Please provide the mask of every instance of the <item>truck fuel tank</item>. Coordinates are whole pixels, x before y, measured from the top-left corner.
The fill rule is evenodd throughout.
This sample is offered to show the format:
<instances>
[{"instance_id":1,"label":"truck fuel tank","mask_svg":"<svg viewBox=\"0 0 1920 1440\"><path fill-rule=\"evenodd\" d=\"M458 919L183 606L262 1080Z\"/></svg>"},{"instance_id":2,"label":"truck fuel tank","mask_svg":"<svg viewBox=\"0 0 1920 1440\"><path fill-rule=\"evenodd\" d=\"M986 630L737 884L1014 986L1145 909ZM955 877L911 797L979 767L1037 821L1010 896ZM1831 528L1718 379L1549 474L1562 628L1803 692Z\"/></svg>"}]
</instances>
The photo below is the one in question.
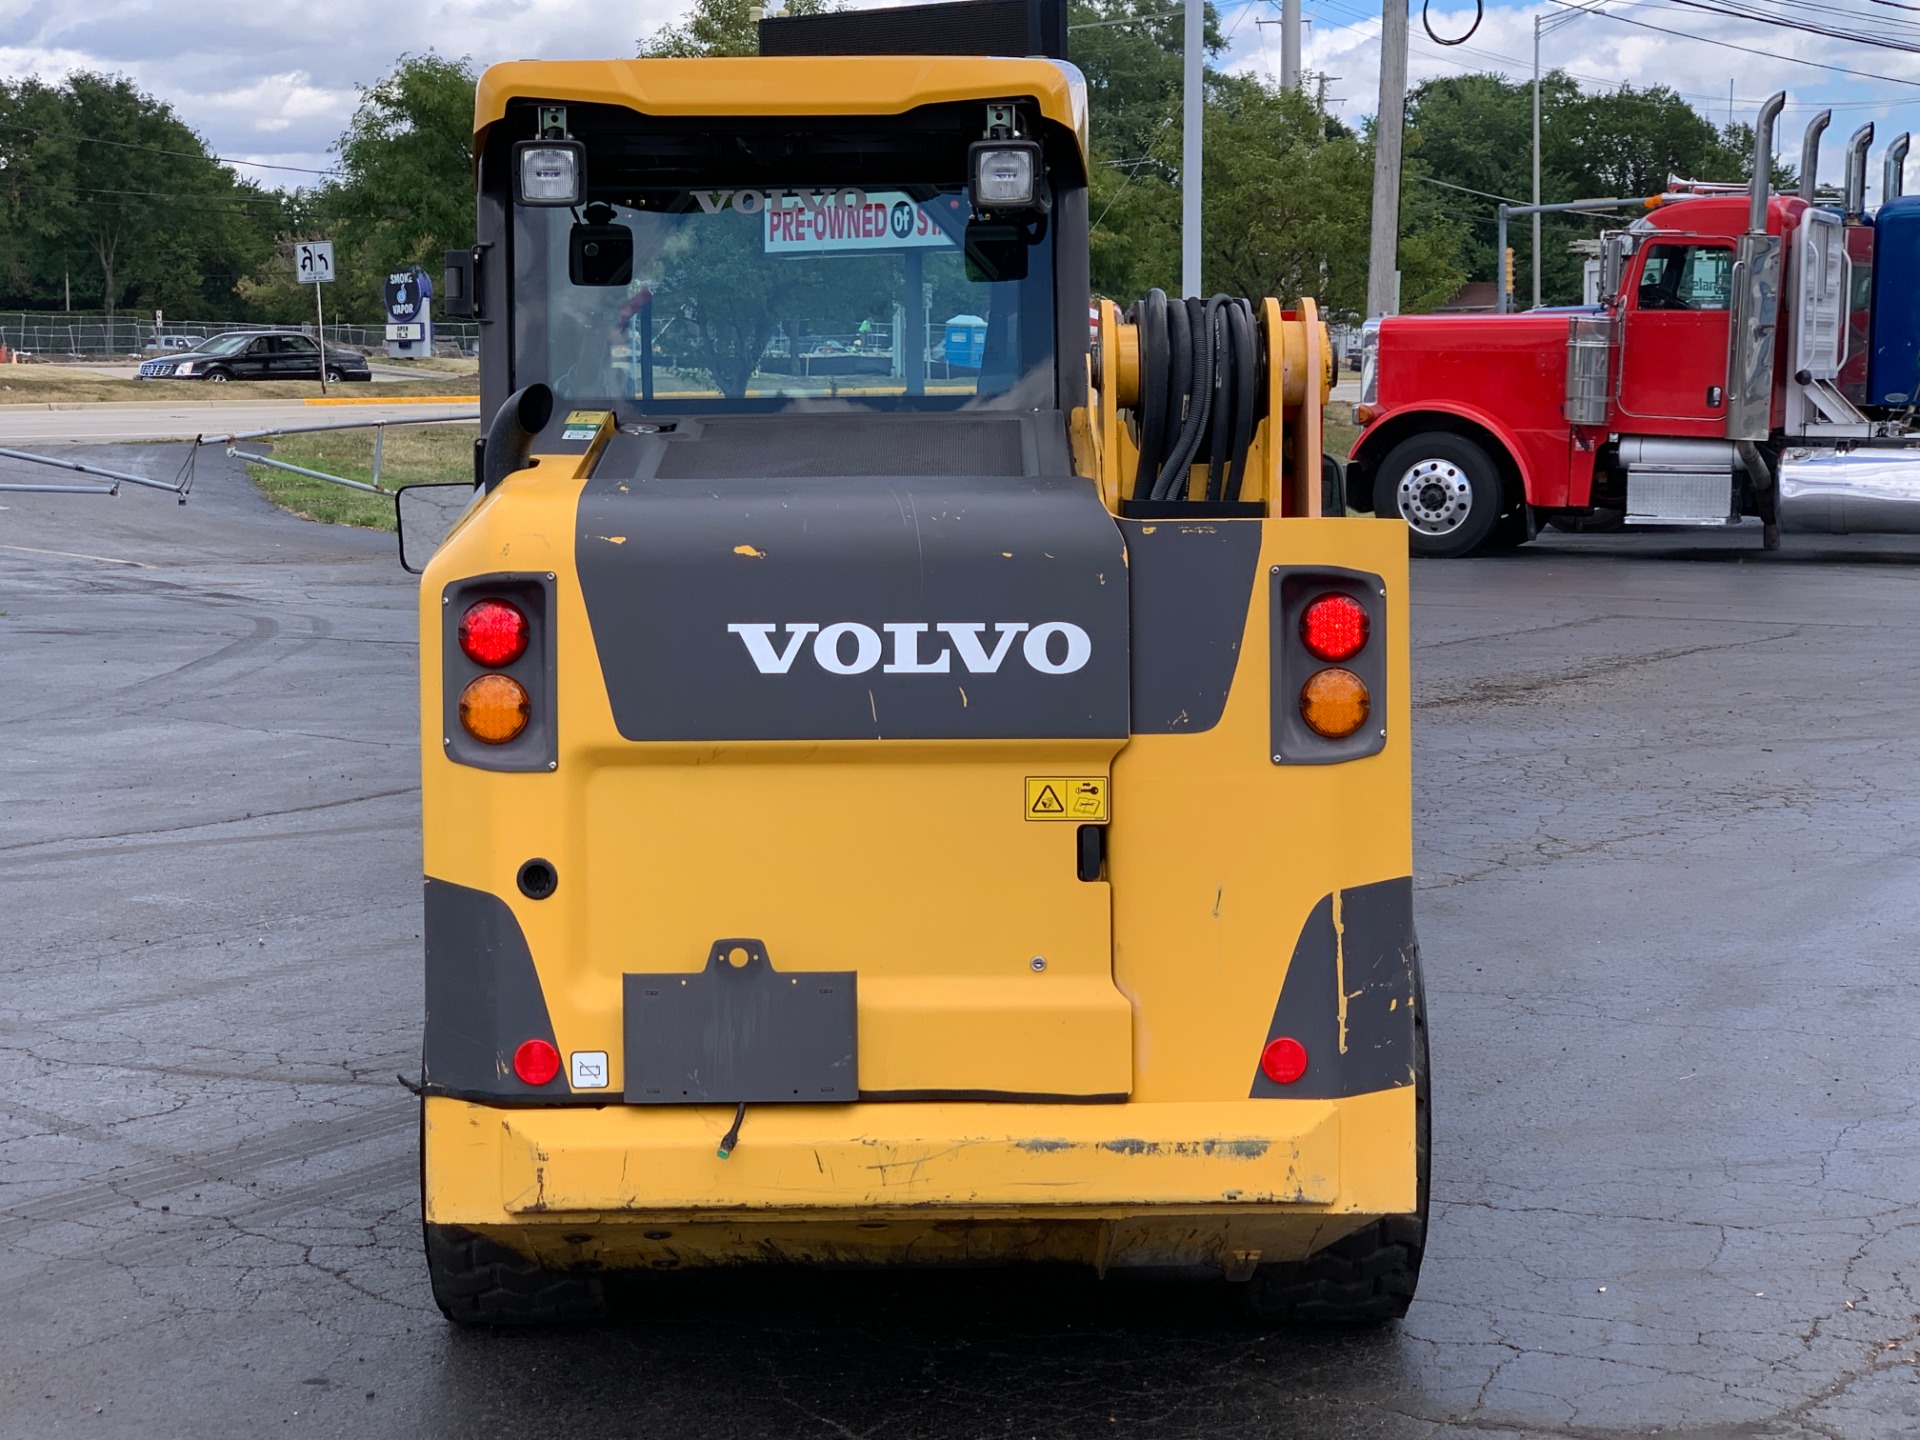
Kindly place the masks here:
<instances>
[{"instance_id":1,"label":"truck fuel tank","mask_svg":"<svg viewBox=\"0 0 1920 1440\"><path fill-rule=\"evenodd\" d=\"M1778 519L1783 531L1822 534L1873 533L1920 534L1920 449L1833 451L1789 449L1783 455L1779 471Z\"/></svg>"}]
</instances>

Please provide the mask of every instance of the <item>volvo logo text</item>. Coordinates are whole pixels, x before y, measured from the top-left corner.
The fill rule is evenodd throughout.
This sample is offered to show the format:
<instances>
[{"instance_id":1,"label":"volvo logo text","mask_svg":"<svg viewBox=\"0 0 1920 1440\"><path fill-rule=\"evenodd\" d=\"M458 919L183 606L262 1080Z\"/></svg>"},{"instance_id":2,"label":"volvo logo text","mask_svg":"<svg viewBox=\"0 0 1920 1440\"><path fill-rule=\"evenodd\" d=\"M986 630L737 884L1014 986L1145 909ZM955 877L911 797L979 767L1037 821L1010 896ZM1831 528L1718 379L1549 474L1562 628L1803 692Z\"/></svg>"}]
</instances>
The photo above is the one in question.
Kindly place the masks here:
<instances>
[{"instance_id":1,"label":"volvo logo text","mask_svg":"<svg viewBox=\"0 0 1920 1440\"><path fill-rule=\"evenodd\" d=\"M885 674L948 674L960 668L971 674L996 674L1016 647L1026 666L1044 675L1067 675L1083 669L1091 658L1091 639L1084 627L1059 620L1039 623L923 622L884 623L878 628L856 622L820 623L735 623L726 628L739 637L760 674L787 675L804 651L819 668L833 675L859 675L878 669Z\"/></svg>"}]
</instances>

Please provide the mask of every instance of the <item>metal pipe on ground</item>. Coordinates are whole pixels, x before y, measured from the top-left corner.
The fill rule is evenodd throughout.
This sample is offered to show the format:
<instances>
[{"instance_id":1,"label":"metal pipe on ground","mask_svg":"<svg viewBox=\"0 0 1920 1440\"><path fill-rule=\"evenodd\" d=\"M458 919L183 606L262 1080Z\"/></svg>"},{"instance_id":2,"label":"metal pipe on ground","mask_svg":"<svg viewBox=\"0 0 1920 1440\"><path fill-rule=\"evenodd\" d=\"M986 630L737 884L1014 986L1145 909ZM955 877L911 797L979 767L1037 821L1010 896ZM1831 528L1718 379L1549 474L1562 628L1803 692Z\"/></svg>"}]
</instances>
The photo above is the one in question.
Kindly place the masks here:
<instances>
[{"instance_id":1,"label":"metal pipe on ground","mask_svg":"<svg viewBox=\"0 0 1920 1440\"><path fill-rule=\"evenodd\" d=\"M165 491L183 497L188 489L188 482L168 482L72 460L9 449L0 449L0 458L12 459L32 464L39 464L85 474L94 475L128 484Z\"/></svg>"}]
</instances>

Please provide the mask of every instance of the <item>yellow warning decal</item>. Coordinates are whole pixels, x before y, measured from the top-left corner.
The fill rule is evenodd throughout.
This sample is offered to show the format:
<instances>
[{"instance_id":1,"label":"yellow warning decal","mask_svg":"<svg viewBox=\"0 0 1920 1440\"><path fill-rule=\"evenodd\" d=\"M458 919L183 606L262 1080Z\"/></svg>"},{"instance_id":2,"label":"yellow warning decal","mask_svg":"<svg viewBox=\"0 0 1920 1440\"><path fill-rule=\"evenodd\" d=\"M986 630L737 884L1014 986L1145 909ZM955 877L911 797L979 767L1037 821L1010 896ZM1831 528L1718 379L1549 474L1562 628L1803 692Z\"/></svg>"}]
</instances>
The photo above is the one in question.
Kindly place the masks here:
<instances>
[{"instance_id":1,"label":"yellow warning decal","mask_svg":"<svg viewBox=\"0 0 1920 1440\"><path fill-rule=\"evenodd\" d=\"M1085 823L1106 823L1109 818L1109 779L1104 776L1030 776L1025 778L1025 816L1028 820L1047 821L1052 820Z\"/></svg>"},{"instance_id":2,"label":"yellow warning decal","mask_svg":"<svg viewBox=\"0 0 1920 1440\"><path fill-rule=\"evenodd\" d=\"M562 429L561 442L593 441L610 418L611 411L574 410L568 414Z\"/></svg>"}]
</instances>

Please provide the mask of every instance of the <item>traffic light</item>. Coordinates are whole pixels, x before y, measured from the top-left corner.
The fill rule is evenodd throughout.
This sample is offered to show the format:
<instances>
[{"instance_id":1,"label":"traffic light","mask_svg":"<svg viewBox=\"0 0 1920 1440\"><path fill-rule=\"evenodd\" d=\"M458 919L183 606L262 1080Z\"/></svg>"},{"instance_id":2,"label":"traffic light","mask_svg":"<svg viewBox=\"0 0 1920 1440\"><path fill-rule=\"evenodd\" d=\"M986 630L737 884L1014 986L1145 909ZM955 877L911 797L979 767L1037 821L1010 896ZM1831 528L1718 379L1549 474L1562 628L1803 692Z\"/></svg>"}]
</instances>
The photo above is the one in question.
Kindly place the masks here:
<instances>
[{"instance_id":1,"label":"traffic light","mask_svg":"<svg viewBox=\"0 0 1920 1440\"><path fill-rule=\"evenodd\" d=\"M1510 296L1514 293L1514 250L1510 246L1504 249L1503 259L1502 284L1505 293Z\"/></svg>"}]
</instances>

